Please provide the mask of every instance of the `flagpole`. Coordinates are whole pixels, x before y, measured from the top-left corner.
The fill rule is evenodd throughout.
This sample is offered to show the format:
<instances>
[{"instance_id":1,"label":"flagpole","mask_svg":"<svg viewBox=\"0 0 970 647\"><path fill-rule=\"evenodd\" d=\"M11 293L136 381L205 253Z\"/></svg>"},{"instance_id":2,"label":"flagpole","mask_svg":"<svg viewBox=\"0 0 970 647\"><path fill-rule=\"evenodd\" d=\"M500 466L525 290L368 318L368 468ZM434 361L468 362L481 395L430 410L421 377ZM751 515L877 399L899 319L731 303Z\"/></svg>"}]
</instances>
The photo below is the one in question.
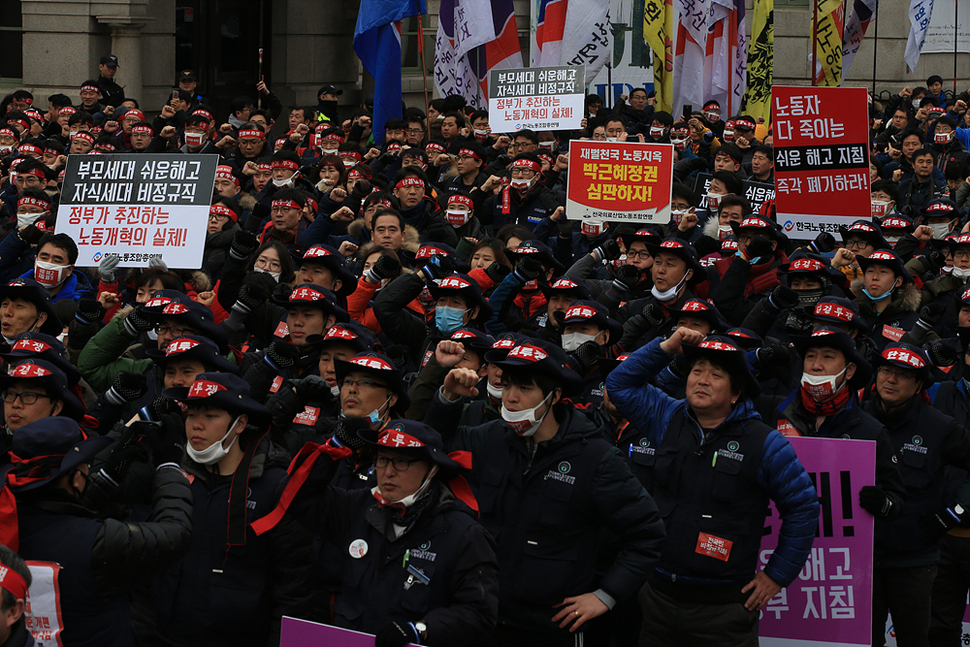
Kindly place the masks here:
<instances>
[{"instance_id":1,"label":"flagpole","mask_svg":"<svg viewBox=\"0 0 970 647\"><path fill-rule=\"evenodd\" d=\"M812 86L817 86L817 74L818 62L817 41L818 19L818 0L813 0L813 15L812 48L812 59L813 63L811 72Z\"/></svg>"},{"instance_id":2,"label":"flagpole","mask_svg":"<svg viewBox=\"0 0 970 647\"><path fill-rule=\"evenodd\" d=\"M954 86L954 96L957 92L957 65L958 49L959 27L958 29L959 21L959 15L958 10L959 4L959 0L955 0L954 38L954 55L953 64Z\"/></svg>"},{"instance_id":3,"label":"flagpole","mask_svg":"<svg viewBox=\"0 0 970 647\"><path fill-rule=\"evenodd\" d=\"M418 44L418 48L421 60L421 64L423 81L424 96L426 108L425 113L426 117L429 112L429 106L428 89L426 69L424 39L422 13L417 13L418 23L418 33L419 39Z\"/></svg>"},{"instance_id":4,"label":"flagpole","mask_svg":"<svg viewBox=\"0 0 970 647\"><path fill-rule=\"evenodd\" d=\"M873 57L872 90L872 95L875 99L876 93L877 54L878 36L878 6L874 14Z\"/></svg>"}]
</instances>

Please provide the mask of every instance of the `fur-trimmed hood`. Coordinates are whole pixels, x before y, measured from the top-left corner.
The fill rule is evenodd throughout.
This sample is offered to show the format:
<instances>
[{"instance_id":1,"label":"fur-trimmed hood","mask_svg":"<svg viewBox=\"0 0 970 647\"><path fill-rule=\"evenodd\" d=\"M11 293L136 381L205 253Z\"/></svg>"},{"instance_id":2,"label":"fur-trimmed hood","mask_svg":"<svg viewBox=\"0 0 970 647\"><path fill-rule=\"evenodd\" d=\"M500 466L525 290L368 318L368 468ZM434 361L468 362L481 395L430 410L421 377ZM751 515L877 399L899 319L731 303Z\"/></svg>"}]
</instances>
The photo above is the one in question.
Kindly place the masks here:
<instances>
[{"instance_id":1,"label":"fur-trimmed hood","mask_svg":"<svg viewBox=\"0 0 970 647\"><path fill-rule=\"evenodd\" d=\"M921 305L921 294L912 281L905 284L893 294L890 305L883 314L904 313L916 312ZM875 313L874 301L863 293L864 283L864 277L852 281L849 287L856 298L855 302L859 305L861 314L870 315Z\"/></svg>"}]
</instances>

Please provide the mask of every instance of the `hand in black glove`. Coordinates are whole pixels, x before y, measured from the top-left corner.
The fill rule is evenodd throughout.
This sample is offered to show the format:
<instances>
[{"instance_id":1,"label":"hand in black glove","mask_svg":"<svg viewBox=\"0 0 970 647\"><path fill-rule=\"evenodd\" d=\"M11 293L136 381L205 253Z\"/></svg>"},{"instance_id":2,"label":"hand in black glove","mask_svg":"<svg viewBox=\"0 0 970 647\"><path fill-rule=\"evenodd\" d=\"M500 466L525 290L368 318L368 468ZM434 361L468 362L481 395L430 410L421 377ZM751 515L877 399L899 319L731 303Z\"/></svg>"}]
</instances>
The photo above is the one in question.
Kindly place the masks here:
<instances>
[{"instance_id":1,"label":"hand in black glove","mask_svg":"<svg viewBox=\"0 0 970 647\"><path fill-rule=\"evenodd\" d=\"M127 315L123 322L123 326L131 336L136 336L144 332L151 330L155 325L154 320L148 316L148 311L142 306L137 306Z\"/></svg>"},{"instance_id":2,"label":"hand in black glove","mask_svg":"<svg viewBox=\"0 0 970 647\"><path fill-rule=\"evenodd\" d=\"M339 444L349 448L352 450L357 451L365 447L366 443L358 436L359 432L372 429L372 426L368 418L348 417L339 421L335 429L334 437Z\"/></svg>"},{"instance_id":3,"label":"hand in black glove","mask_svg":"<svg viewBox=\"0 0 970 647\"><path fill-rule=\"evenodd\" d=\"M685 380L690 369L690 365L685 354L678 354L674 355L668 367L673 374L682 380Z\"/></svg>"},{"instance_id":4,"label":"hand in black glove","mask_svg":"<svg viewBox=\"0 0 970 647\"><path fill-rule=\"evenodd\" d=\"M927 325L924 327L931 328L937 324L944 316L947 308L941 303L934 301L921 307L919 311L919 321Z\"/></svg>"},{"instance_id":5,"label":"hand in black glove","mask_svg":"<svg viewBox=\"0 0 970 647\"><path fill-rule=\"evenodd\" d=\"M958 361L958 351L954 348L942 340L938 340L930 345L928 352L929 357L934 364L939 367L944 367L953 366Z\"/></svg>"},{"instance_id":6,"label":"hand in black glove","mask_svg":"<svg viewBox=\"0 0 970 647\"><path fill-rule=\"evenodd\" d=\"M455 272L455 265L453 260L446 256L431 256L421 270L429 280L438 279L442 279Z\"/></svg>"},{"instance_id":7,"label":"hand in black glove","mask_svg":"<svg viewBox=\"0 0 970 647\"><path fill-rule=\"evenodd\" d=\"M162 396L158 396L152 402L141 409L138 413L144 421L161 421L165 415L172 414L177 414L181 416L182 410L179 404L175 401L169 398Z\"/></svg>"},{"instance_id":8,"label":"hand in black glove","mask_svg":"<svg viewBox=\"0 0 970 647\"><path fill-rule=\"evenodd\" d=\"M753 237L744 250L745 254L748 258L753 260L757 258L768 256L772 254L772 241L765 236L759 234Z\"/></svg>"},{"instance_id":9,"label":"hand in black glove","mask_svg":"<svg viewBox=\"0 0 970 647\"><path fill-rule=\"evenodd\" d=\"M390 358L398 370L403 370L408 364L410 360L409 350L407 346L402 344L393 344L385 347L383 353L386 357Z\"/></svg>"},{"instance_id":10,"label":"hand in black glove","mask_svg":"<svg viewBox=\"0 0 970 647\"><path fill-rule=\"evenodd\" d=\"M930 266L930 270L935 274L939 273L945 265L945 256L940 250L931 250L925 257Z\"/></svg>"},{"instance_id":11,"label":"hand in black glove","mask_svg":"<svg viewBox=\"0 0 970 647\"><path fill-rule=\"evenodd\" d=\"M504 279L511 271L507 265L496 261L491 264L484 270L486 275L496 284L501 283Z\"/></svg>"},{"instance_id":12,"label":"hand in black glove","mask_svg":"<svg viewBox=\"0 0 970 647\"><path fill-rule=\"evenodd\" d=\"M134 402L143 396L148 391L147 379L144 374L125 371L120 371L116 377L111 386L105 394L106 400L115 405L122 405L128 402Z\"/></svg>"},{"instance_id":13,"label":"hand in black glove","mask_svg":"<svg viewBox=\"0 0 970 647\"><path fill-rule=\"evenodd\" d=\"M272 411L277 422L281 427L286 428L295 415L304 409L307 399L299 394L294 387L294 380L287 380L285 384L281 386L276 393L270 394L266 402L266 406Z\"/></svg>"},{"instance_id":14,"label":"hand in black glove","mask_svg":"<svg viewBox=\"0 0 970 647\"><path fill-rule=\"evenodd\" d=\"M19 236L23 242L29 245L36 245L43 236L45 232L40 229L35 224L31 224L19 231Z\"/></svg>"},{"instance_id":15,"label":"hand in black glove","mask_svg":"<svg viewBox=\"0 0 970 647\"><path fill-rule=\"evenodd\" d=\"M328 402L333 399L330 386L325 379L317 375L309 375L296 381L294 385L297 393L307 402Z\"/></svg>"},{"instance_id":16,"label":"hand in black glove","mask_svg":"<svg viewBox=\"0 0 970 647\"><path fill-rule=\"evenodd\" d=\"M531 280L537 280L543 273L542 265L539 261L528 256L522 256L517 263L514 272L515 276L525 283Z\"/></svg>"},{"instance_id":17,"label":"hand in black glove","mask_svg":"<svg viewBox=\"0 0 970 647\"><path fill-rule=\"evenodd\" d=\"M597 255L600 260L614 260L619 258L621 254L620 246L616 239L611 238L598 247L593 250L593 253Z\"/></svg>"},{"instance_id":18,"label":"hand in black glove","mask_svg":"<svg viewBox=\"0 0 970 647\"><path fill-rule=\"evenodd\" d=\"M237 311L242 314L248 314L266 302L269 298L271 292L262 282L258 281L244 283L241 287L235 303L233 304L232 309Z\"/></svg>"},{"instance_id":19,"label":"hand in black glove","mask_svg":"<svg viewBox=\"0 0 970 647\"><path fill-rule=\"evenodd\" d=\"M918 518L918 524L920 531L920 539L927 544L934 544L945 534L951 529L961 524L966 511L961 505L956 504L952 507L948 507L933 514L924 515Z\"/></svg>"},{"instance_id":20,"label":"hand in black glove","mask_svg":"<svg viewBox=\"0 0 970 647\"><path fill-rule=\"evenodd\" d=\"M412 623L394 622L386 625L377 632L375 639L375 647L402 647L410 643L420 644L420 637L417 632Z\"/></svg>"},{"instance_id":21,"label":"hand in black glove","mask_svg":"<svg viewBox=\"0 0 970 647\"><path fill-rule=\"evenodd\" d=\"M883 489L877 486L864 486L861 490L859 496L860 506L875 517L880 518L886 518L891 512L893 503Z\"/></svg>"},{"instance_id":22,"label":"hand in black glove","mask_svg":"<svg viewBox=\"0 0 970 647\"><path fill-rule=\"evenodd\" d=\"M629 291L633 291L639 281L641 274L641 270L633 264L628 265L624 265L617 269L613 283L618 289Z\"/></svg>"},{"instance_id":23,"label":"hand in black glove","mask_svg":"<svg viewBox=\"0 0 970 647\"><path fill-rule=\"evenodd\" d=\"M240 230L235 233L230 247L230 255L237 260L245 260L257 250L259 246L259 242L255 234L244 230Z\"/></svg>"},{"instance_id":24,"label":"hand in black glove","mask_svg":"<svg viewBox=\"0 0 970 647\"><path fill-rule=\"evenodd\" d=\"M105 309L98 300L92 299L78 299L77 304L76 313L75 317L79 323L89 325L101 321L105 313Z\"/></svg>"},{"instance_id":25,"label":"hand in black glove","mask_svg":"<svg viewBox=\"0 0 970 647\"><path fill-rule=\"evenodd\" d=\"M365 277L368 282L373 283L379 283L384 279L392 279L400 275L402 268L401 263L394 257L387 255L383 255L376 261L372 267L365 271Z\"/></svg>"},{"instance_id":26,"label":"hand in black glove","mask_svg":"<svg viewBox=\"0 0 970 647\"><path fill-rule=\"evenodd\" d=\"M662 325L665 320L665 316L660 305L654 302L650 302L645 305L641 312L641 314L648 324L654 328Z\"/></svg>"},{"instance_id":27,"label":"hand in black glove","mask_svg":"<svg viewBox=\"0 0 970 647\"><path fill-rule=\"evenodd\" d=\"M787 347L775 342L769 342L756 350L756 355L760 363L765 366L776 366L789 367L791 360L790 352Z\"/></svg>"},{"instance_id":28,"label":"hand in black glove","mask_svg":"<svg viewBox=\"0 0 970 647\"><path fill-rule=\"evenodd\" d=\"M272 343L266 351L264 358L273 368L280 370L291 368L300 357L300 351L294 345L282 340L277 340Z\"/></svg>"},{"instance_id":29,"label":"hand in black glove","mask_svg":"<svg viewBox=\"0 0 970 647\"><path fill-rule=\"evenodd\" d=\"M574 221L567 220L563 214L557 222L557 224L559 231L559 236L563 238L571 238L574 227Z\"/></svg>"},{"instance_id":30,"label":"hand in black glove","mask_svg":"<svg viewBox=\"0 0 970 647\"><path fill-rule=\"evenodd\" d=\"M798 305L799 300L797 292L785 285L778 285L773 289L769 295L770 303L779 310L785 310L793 308Z\"/></svg>"},{"instance_id":31,"label":"hand in black glove","mask_svg":"<svg viewBox=\"0 0 970 647\"><path fill-rule=\"evenodd\" d=\"M570 353L575 358L582 368L584 373L589 371L596 367L598 363L599 356L601 349L599 345L593 341L588 341L583 343Z\"/></svg>"},{"instance_id":32,"label":"hand in black glove","mask_svg":"<svg viewBox=\"0 0 970 647\"><path fill-rule=\"evenodd\" d=\"M822 254L832 252L835 248L836 242L834 236L828 232L821 232L809 246L815 253Z\"/></svg>"},{"instance_id":33,"label":"hand in black glove","mask_svg":"<svg viewBox=\"0 0 970 647\"><path fill-rule=\"evenodd\" d=\"M148 460L148 449L142 441L143 437L134 424L128 429L123 440L115 444L109 453L103 466L100 471L102 475L115 486L119 485L124 479L132 463Z\"/></svg>"}]
</instances>

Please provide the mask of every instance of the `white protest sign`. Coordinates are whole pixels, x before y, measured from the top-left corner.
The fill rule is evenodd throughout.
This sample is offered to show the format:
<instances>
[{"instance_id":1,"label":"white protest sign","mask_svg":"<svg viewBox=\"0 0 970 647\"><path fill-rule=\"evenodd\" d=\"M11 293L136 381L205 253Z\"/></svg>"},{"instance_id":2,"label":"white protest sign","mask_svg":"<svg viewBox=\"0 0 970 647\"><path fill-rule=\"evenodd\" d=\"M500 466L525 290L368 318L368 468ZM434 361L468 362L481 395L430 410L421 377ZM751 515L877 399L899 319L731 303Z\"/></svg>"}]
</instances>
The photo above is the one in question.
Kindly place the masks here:
<instances>
[{"instance_id":1,"label":"white protest sign","mask_svg":"<svg viewBox=\"0 0 970 647\"><path fill-rule=\"evenodd\" d=\"M69 155L57 215L56 232L68 234L79 245L78 267L95 267L106 253L115 253L121 256L120 267L144 267L152 257L160 257L171 269L196 269L201 268L218 155L197 154L109 154L105 155Z\"/></svg>"},{"instance_id":2,"label":"white protest sign","mask_svg":"<svg viewBox=\"0 0 970 647\"><path fill-rule=\"evenodd\" d=\"M515 133L522 129L539 130L579 130L584 116L585 86L585 65L575 65L540 68L491 70L488 88L489 98L489 123L493 133Z\"/></svg>"}]
</instances>

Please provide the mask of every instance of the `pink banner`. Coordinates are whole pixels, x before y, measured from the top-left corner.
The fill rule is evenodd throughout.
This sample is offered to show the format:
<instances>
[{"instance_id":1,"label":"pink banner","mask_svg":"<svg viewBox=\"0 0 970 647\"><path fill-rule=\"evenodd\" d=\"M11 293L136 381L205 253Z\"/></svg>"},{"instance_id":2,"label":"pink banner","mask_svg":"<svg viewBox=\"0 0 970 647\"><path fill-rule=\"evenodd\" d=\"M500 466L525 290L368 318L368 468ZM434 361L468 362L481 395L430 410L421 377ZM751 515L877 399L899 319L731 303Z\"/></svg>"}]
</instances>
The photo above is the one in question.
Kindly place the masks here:
<instances>
[{"instance_id":1,"label":"pink banner","mask_svg":"<svg viewBox=\"0 0 970 647\"><path fill-rule=\"evenodd\" d=\"M874 518L859 506L858 493L862 487L875 484L875 441L800 437L791 437L790 441L799 458L815 484L821 506L818 531L811 553L798 578L771 600L762 613L759 632L761 645L766 647L853 646L866 647L870 646ZM773 503L767 517L761 558L762 566L768 562L782 524Z\"/></svg>"},{"instance_id":2,"label":"pink banner","mask_svg":"<svg viewBox=\"0 0 970 647\"><path fill-rule=\"evenodd\" d=\"M282 621L280 647L374 647L375 641L374 635L339 628L331 626L283 616Z\"/></svg>"}]
</instances>

